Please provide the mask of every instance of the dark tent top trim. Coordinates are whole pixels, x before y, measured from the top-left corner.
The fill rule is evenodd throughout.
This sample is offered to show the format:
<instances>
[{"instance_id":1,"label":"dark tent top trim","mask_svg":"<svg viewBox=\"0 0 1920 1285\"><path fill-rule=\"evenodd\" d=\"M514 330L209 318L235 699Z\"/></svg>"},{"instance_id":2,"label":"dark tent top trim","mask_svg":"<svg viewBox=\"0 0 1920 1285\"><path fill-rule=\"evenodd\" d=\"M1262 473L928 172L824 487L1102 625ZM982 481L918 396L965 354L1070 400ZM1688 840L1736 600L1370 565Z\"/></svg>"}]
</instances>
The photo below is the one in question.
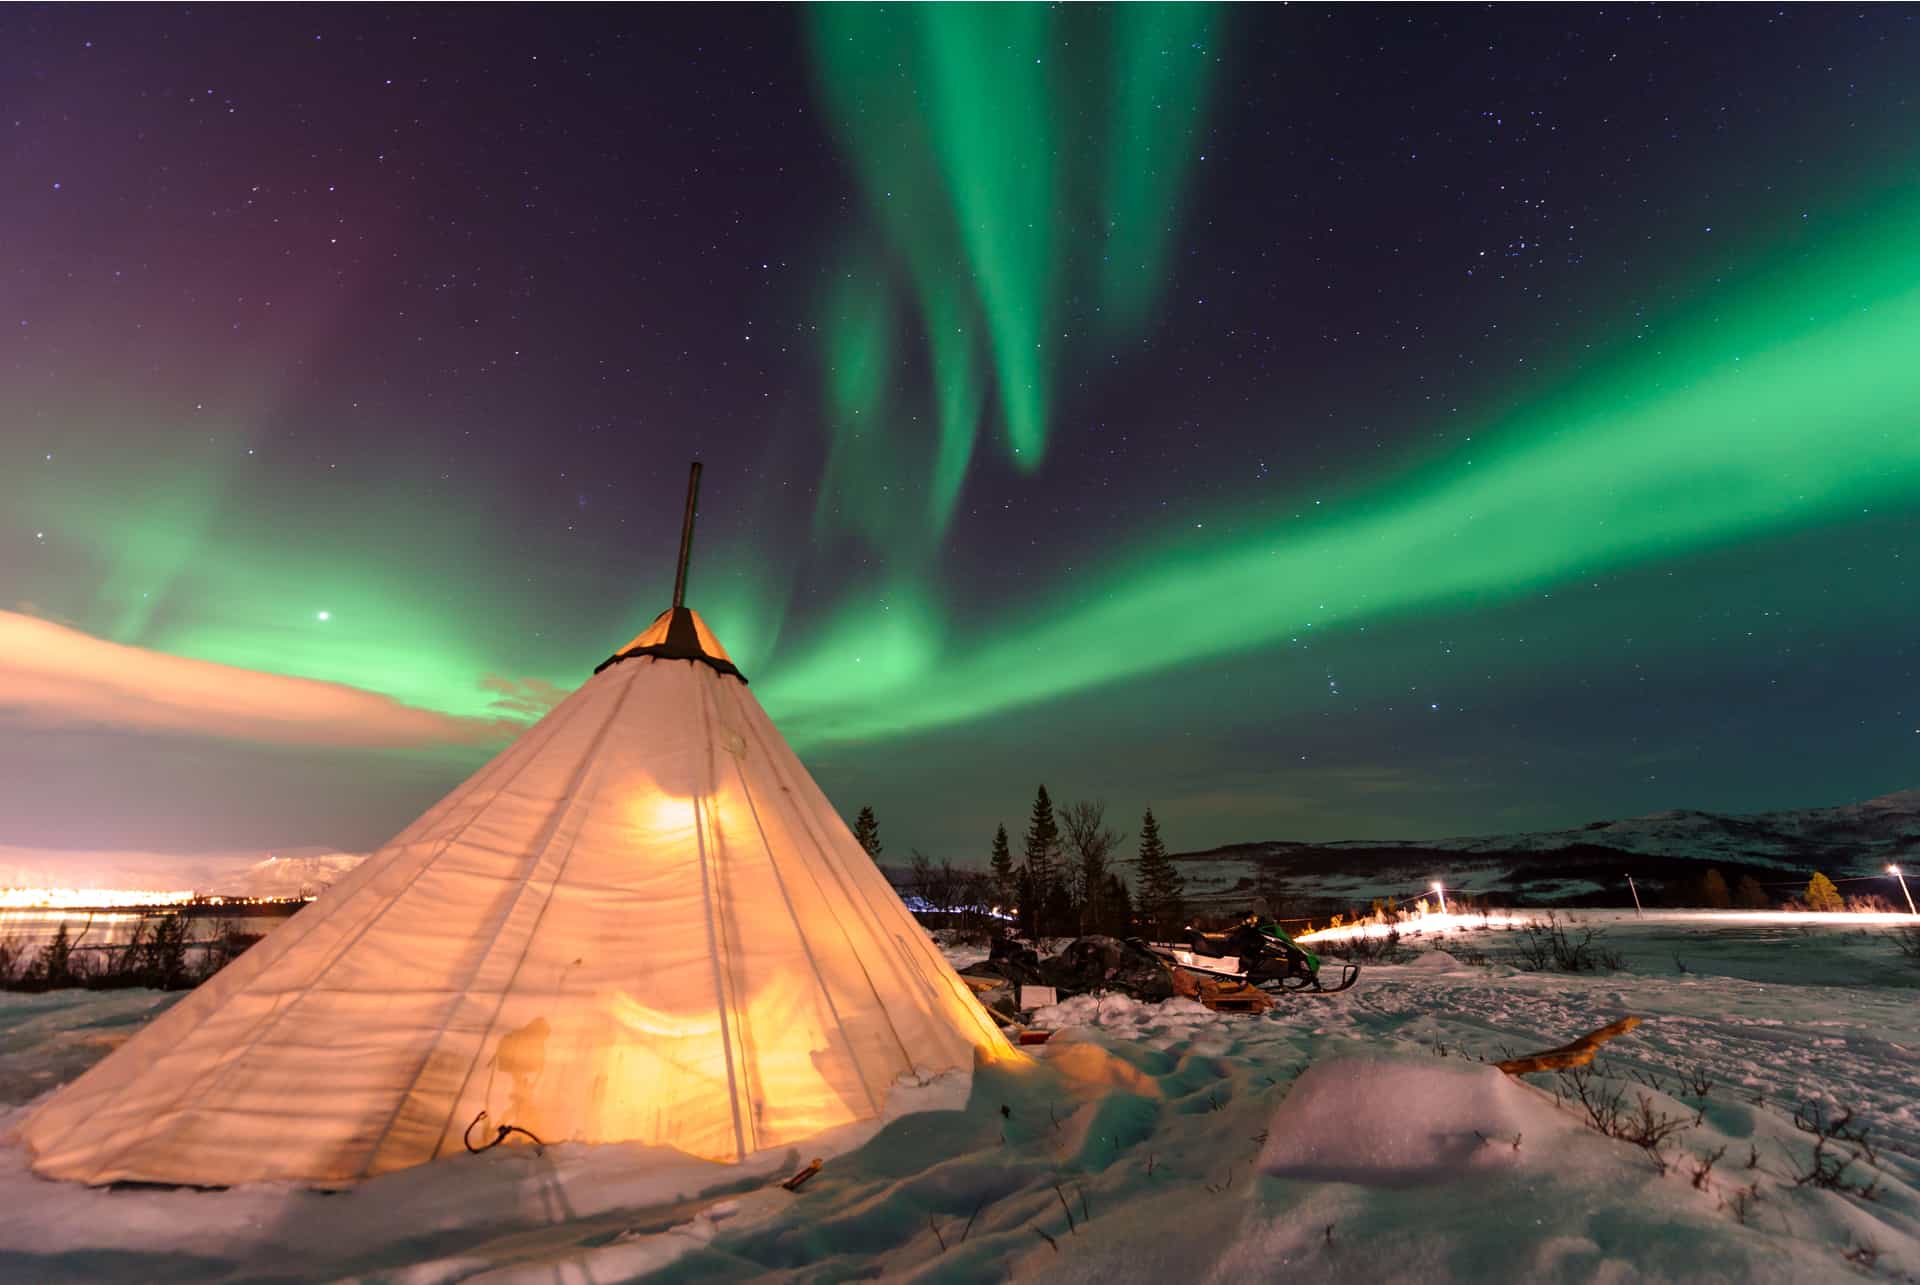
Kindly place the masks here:
<instances>
[{"instance_id":1,"label":"dark tent top trim","mask_svg":"<svg viewBox=\"0 0 1920 1285\"><path fill-rule=\"evenodd\" d=\"M745 684L748 680L731 661L710 655L701 647L690 609L682 607L673 609L666 637L663 642L646 646L634 647L610 657L594 669L595 675L618 662L637 657L650 657L660 659L682 659L706 664L721 674L734 676Z\"/></svg>"}]
</instances>

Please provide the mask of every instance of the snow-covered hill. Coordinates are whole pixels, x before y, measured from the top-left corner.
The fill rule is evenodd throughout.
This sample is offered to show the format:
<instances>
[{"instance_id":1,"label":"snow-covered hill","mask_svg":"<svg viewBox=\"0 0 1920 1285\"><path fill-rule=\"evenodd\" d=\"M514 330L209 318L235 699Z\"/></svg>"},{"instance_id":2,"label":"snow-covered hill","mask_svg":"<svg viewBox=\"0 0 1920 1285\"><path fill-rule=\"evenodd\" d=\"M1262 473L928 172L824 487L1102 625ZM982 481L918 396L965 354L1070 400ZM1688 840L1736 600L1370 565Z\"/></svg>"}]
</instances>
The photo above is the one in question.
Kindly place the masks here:
<instances>
[{"instance_id":1,"label":"snow-covered hill","mask_svg":"<svg viewBox=\"0 0 1920 1285\"><path fill-rule=\"evenodd\" d=\"M316 855L272 856L222 877L207 892L223 896L286 898L316 894L365 861L365 855L335 852Z\"/></svg>"},{"instance_id":2,"label":"snow-covered hill","mask_svg":"<svg viewBox=\"0 0 1920 1285\"><path fill-rule=\"evenodd\" d=\"M1348 840L1317 844L1283 841L1229 846L1176 858L1186 860L1255 854L1249 850L1319 849L1328 851L1413 849L1474 854L1551 852L1573 848L1603 847L1626 853L1772 864L1796 869L1817 861L1849 869L1862 864L1880 866L1920 846L1920 788L1836 807L1732 815L1693 810L1675 810L1618 820L1603 820L1566 830L1418 840Z\"/></svg>"},{"instance_id":3,"label":"snow-covered hill","mask_svg":"<svg viewBox=\"0 0 1920 1285\"><path fill-rule=\"evenodd\" d=\"M1293 883L1300 892L1334 899L1415 894L1435 879L1465 891L1520 895L1542 902L1598 897L1616 903L1624 899L1626 875L1660 890L1698 879L1709 868L1719 868L1729 883L1743 873L1765 887L1787 890L1819 869L1837 878L1878 876L1890 861L1920 861L1920 790L1905 790L1851 805L1739 815L1676 810L1552 831L1417 840L1353 840L1318 843L1275 841L1231 845L1177 856L1192 892L1203 901L1244 898L1261 883Z\"/></svg>"},{"instance_id":4,"label":"snow-covered hill","mask_svg":"<svg viewBox=\"0 0 1920 1285\"><path fill-rule=\"evenodd\" d=\"M1577 829L1485 837L1444 839L1415 845L1436 850L1470 852L1552 851L1580 845L1599 845L1626 852L1705 859L1730 859L1750 863L1772 861L1794 869L1815 861L1850 869L1863 864L1883 865L1920 843L1920 790L1905 790L1858 803L1836 807L1768 812L1742 816L1691 810L1673 810L1614 821L1596 821Z\"/></svg>"}]
</instances>

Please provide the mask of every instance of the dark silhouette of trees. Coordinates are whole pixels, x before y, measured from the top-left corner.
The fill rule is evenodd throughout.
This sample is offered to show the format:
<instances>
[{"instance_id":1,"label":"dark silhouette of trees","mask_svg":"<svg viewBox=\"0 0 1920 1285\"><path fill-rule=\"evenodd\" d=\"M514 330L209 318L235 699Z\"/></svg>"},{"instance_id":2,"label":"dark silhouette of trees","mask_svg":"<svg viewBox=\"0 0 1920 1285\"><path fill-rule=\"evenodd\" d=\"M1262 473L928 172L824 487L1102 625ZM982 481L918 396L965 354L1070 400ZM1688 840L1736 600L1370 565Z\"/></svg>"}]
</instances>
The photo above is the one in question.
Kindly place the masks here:
<instances>
[{"instance_id":1,"label":"dark silhouette of trees","mask_svg":"<svg viewBox=\"0 0 1920 1285\"><path fill-rule=\"evenodd\" d=\"M1006 830L1003 823L997 827L991 850L990 869L996 903L1004 909L1017 903L1017 891L1015 873Z\"/></svg>"},{"instance_id":2,"label":"dark silhouette of trees","mask_svg":"<svg viewBox=\"0 0 1920 1285\"><path fill-rule=\"evenodd\" d=\"M1046 787L1041 783L1032 806L1024 853L1024 871L1029 886L1028 897L1020 903L1022 928L1031 938L1061 931L1062 926L1057 916L1062 902L1068 900L1062 887L1059 868L1061 845L1059 829Z\"/></svg>"},{"instance_id":3,"label":"dark silhouette of trees","mask_svg":"<svg viewBox=\"0 0 1920 1285\"><path fill-rule=\"evenodd\" d=\"M1140 828L1138 861L1139 885L1138 908L1142 916L1162 938L1178 930L1184 918L1184 880L1172 863L1161 838L1157 822L1150 808L1144 814Z\"/></svg>"},{"instance_id":4,"label":"dark silhouette of trees","mask_svg":"<svg viewBox=\"0 0 1920 1285\"><path fill-rule=\"evenodd\" d=\"M883 851L879 837L877 820L871 806L862 806L852 828L854 837L866 853L877 862Z\"/></svg>"}]
</instances>

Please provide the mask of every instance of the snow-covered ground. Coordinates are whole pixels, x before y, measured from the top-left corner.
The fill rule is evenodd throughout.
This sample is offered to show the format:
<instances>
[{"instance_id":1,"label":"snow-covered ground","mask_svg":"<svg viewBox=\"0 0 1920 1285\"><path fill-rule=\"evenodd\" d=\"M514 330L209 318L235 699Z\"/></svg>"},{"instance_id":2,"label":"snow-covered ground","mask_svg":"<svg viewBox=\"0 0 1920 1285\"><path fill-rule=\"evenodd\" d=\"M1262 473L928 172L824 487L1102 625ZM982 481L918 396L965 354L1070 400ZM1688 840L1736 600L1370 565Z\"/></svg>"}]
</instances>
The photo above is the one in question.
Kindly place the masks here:
<instances>
[{"instance_id":1,"label":"snow-covered ground","mask_svg":"<svg viewBox=\"0 0 1920 1285\"><path fill-rule=\"evenodd\" d=\"M388 1281L885 1279L1241 1282L1301 1274L1317 1280L1920 1280L1920 965L1899 956L1882 928L1840 917L1801 923L1718 916L1593 916L1629 964L1621 973L1572 976L1516 972L1510 930L1457 927L1432 935L1406 964L1369 967L1352 992L1294 999L1265 1017L1215 1015L1185 999L1147 1006L1116 996L1074 998L1035 1016L1056 1033L1029 1064L981 1069L968 1099L748 1167L731 1169L611 1147L504 1148L386 1176L336 1196L272 1187L216 1192L87 1189L33 1178L17 1145L0 1145L0 1280L363 1279ZM17 1106L66 1080L170 1000L149 993L0 995L0 1135ZM1658 1156L1589 1128L1564 1075L1509 1078L1481 1061L1551 1047L1628 1013L1644 1024L1605 1048L1587 1092L1677 1123ZM1837 1178L1871 1196L1804 1183L1816 1140L1794 1124L1817 1104L1828 1120L1849 1109L1872 1149ZM817 1153L831 1158L797 1194L771 1182ZM1861 1153L1844 1141L1824 1148L1827 1158Z\"/></svg>"}]
</instances>

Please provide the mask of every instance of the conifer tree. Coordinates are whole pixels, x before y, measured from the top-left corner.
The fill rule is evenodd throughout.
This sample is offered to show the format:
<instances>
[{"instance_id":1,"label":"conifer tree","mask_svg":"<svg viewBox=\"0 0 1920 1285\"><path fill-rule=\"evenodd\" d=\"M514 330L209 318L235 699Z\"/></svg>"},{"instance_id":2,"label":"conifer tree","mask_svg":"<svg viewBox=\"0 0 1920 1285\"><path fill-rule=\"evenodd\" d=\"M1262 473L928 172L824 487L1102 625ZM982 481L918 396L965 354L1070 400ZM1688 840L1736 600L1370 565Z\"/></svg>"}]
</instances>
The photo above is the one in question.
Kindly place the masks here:
<instances>
[{"instance_id":1,"label":"conifer tree","mask_svg":"<svg viewBox=\"0 0 1920 1285\"><path fill-rule=\"evenodd\" d=\"M1772 901L1751 874L1742 874L1737 881L1733 891L1733 904L1741 908L1767 909L1771 907Z\"/></svg>"},{"instance_id":2,"label":"conifer tree","mask_svg":"<svg viewBox=\"0 0 1920 1285\"><path fill-rule=\"evenodd\" d=\"M995 898L1004 907L1013 903L1015 891L1014 870L1006 831L1003 824L997 827L991 851L990 866Z\"/></svg>"},{"instance_id":3,"label":"conifer tree","mask_svg":"<svg viewBox=\"0 0 1920 1285\"><path fill-rule=\"evenodd\" d=\"M1043 783L1038 789L1033 805L1025 844L1024 867L1032 887L1032 898L1037 915L1035 936L1054 930L1053 913L1059 898L1054 891L1060 882L1057 867L1060 844L1059 831L1048 792Z\"/></svg>"},{"instance_id":4,"label":"conifer tree","mask_svg":"<svg viewBox=\"0 0 1920 1285\"><path fill-rule=\"evenodd\" d=\"M1806 904L1810 910L1822 912L1837 912L1844 909L1844 903L1835 885L1824 873L1816 872L1809 884L1805 894Z\"/></svg>"},{"instance_id":5,"label":"conifer tree","mask_svg":"<svg viewBox=\"0 0 1920 1285\"><path fill-rule=\"evenodd\" d=\"M1162 934L1176 930L1184 916L1184 880L1172 864L1161 839L1156 819L1148 808L1141 823L1138 865L1140 883L1139 906L1143 916Z\"/></svg>"},{"instance_id":6,"label":"conifer tree","mask_svg":"<svg viewBox=\"0 0 1920 1285\"><path fill-rule=\"evenodd\" d=\"M853 835L867 854L877 862L883 851L878 832L877 820L871 806L863 806L857 816L853 828Z\"/></svg>"},{"instance_id":7,"label":"conifer tree","mask_svg":"<svg viewBox=\"0 0 1920 1285\"><path fill-rule=\"evenodd\" d=\"M1700 890L1701 905L1710 908L1728 908L1732 903L1731 894L1723 876L1717 868L1710 868L1702 878Z\"/></svg>"}]
</instances>

